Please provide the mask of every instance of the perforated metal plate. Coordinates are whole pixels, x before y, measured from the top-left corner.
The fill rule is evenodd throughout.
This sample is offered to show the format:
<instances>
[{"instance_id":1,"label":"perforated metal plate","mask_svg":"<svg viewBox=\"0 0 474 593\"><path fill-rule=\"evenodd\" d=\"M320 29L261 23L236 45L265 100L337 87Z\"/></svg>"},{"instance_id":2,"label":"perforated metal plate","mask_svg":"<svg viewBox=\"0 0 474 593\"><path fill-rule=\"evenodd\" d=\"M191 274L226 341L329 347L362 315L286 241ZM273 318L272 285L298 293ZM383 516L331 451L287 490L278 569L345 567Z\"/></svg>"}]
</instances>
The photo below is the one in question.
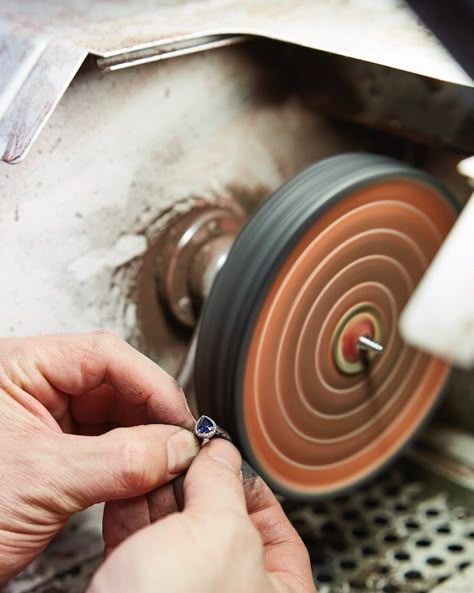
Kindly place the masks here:
<instances>
[{"instance_id":1,"label":"perforated metal plate","mask_svg":"<svg viewBox=\"0 0 474 593\"><path fill-rule=\"evenodd\" d=\"M286 502L285 507L290 518L305 542L310 553L315 581L319 593L428 593L436 586L474 563L474 505L470 508L453 505L446 494L420 482L408 481L402 470L396 469L361 490L329 502L304 505Z\"/></svg>"},{"instance_id":2,"label":"perforated metal plate","mask_svg":"<svg viewBox=\"0 0 474 593\"><path fill-rule=\"evenodd\" d=\"M444 485L437 490L425 484L408 481L400 462L396 469L350 495L323 503L305 504L298 502L288 502L284 504L286 511L303 538L310 552L318 593L470 593L474 590L474 580L464 570L470 565L474 569L474 501L468 506L455 506L444 492ZM90 577L102 560L101 507L94 507L87 512L74 517L59 536L31 566L3 589L4 593L81 593L86 590ZM464 572L467 576L459 581L450 577ZM442 582L447 588L443 592L435 586Z\"/></svg>"}]
</instances>

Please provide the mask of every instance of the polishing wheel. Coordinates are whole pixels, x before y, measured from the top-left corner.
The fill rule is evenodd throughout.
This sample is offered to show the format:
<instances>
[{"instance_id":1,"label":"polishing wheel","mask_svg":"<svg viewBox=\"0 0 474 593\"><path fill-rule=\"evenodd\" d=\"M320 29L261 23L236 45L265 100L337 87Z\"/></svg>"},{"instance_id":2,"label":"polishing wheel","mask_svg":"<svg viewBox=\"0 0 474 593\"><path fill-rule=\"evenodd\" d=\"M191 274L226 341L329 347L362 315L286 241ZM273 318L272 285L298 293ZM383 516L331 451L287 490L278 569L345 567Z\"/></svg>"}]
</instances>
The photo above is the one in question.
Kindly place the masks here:
<instances>
[{"instance_id":1,"label":"polishing wheel","mask_svg":"<svg viewBox=\"0 0 474 593\"><path fill-rule=\"evenodd\" d=\"M215 282L203 310L196 356L195 381L198 406L232 434L243 455L276 491L293 498L313 499L337 494L374 475L403 448L436 405L450 370L443 362L411 348L400 339L397 321L406 303L450 229L456 217L456 204L447 191L431 176L392 159L368 154L345 154L321 161L296 176L267 198L239 234Z\"/></svg>"}]
</instances>

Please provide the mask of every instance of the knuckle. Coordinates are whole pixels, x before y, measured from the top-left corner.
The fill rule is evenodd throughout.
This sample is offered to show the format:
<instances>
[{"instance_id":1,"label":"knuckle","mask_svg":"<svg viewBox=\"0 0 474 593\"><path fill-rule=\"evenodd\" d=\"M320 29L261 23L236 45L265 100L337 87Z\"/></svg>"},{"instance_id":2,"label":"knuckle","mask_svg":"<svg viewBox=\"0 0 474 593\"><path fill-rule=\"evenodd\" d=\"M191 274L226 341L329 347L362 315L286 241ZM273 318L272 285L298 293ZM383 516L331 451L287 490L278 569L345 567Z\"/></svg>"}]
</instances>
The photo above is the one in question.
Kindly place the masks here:
<instances>
[{"instance_id":1,"label":"knuckle","mask_svg":"<svg viewBox=\"0 0 474 593\"><path fill-rule=\"evenodd\" d=\"M102 328L91 332L92 335L103 336L108 336L112 337L113 336L118 337L117 333L112 330L104 328Z\"/></svg>"},{"instance_id":2,"label":"knuckle","mask_svg":"<svg viewBox=\"0 0 474 593\"><path fill-rule=\"evenodd\" d=\"M271 541L276 543L285 542L288 538L288 528L287 521L286 517L278 516L273 517L268 512L265 528L266 537Z\"/></svg>"},{"instance_id":3,"label":"knuckle","mask_svg":"<svg viewBox=\"0 0 474 593\"><path fill-rule=\"evenodd\" d=\"M107 366L104 362L104 354L107 359L107 353L112 352L117 348L117 344L122 341L119 336L108 330L98 330L88 334L85 342L83 346L84 350L80 369L82 386L86 389L90 389L96 387L103 381Z\"/></svg>"},{"instance_id":4,"label":"knuckle","mask_svg":"<svg viewBox=\"0 0 474 593\"><path fill-rule=\"evenodd\" d=\"M121 443L116 451L116 460L115 464L117 477L122 486L125 490L142 491L149 489L152 484L150 484L150 473L151 461L149 458L149 451L145 443L138 441L127 441Z\"/></svg>"},{"instance_id":5,"label":"knuckle","mask_svg":"<svg viewBox=\"0 0 474 593\"><path fill-rule=\"evenodd\" d=\"M121 337L115 332L111 330L107 329L100 329L91 333L93 340L92 344L98 347L103 347L108 345L112 345L123 341Z\"/></svg>"},{"instance_id":6,"label":"knuckle","mask_svg":"<svg viewBox=\"0 0 474 593\"><path fill-rule=\"evenodd\" d=\"M171 383L176 391L178 396L184 396L184 391L181 385L177 379L173 377L168 375L171 382Z\"/></svg>"}]
</instances>

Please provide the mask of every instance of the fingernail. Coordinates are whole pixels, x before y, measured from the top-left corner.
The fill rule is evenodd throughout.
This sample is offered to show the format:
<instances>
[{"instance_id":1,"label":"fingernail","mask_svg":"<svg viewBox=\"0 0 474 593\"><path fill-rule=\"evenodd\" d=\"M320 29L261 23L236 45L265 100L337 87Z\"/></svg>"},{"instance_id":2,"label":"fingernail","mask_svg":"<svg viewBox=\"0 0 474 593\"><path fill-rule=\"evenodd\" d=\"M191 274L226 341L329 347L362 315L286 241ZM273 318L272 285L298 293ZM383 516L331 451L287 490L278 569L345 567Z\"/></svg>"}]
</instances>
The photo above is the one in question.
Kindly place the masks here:
<instances>
[{"instance_id":1,"label":"fingernail","mask_svg":"<svg viewBox=\"0 0 474 593\"><path fill-rule=\"evenodd\" d=\"M242 459L242 463L241 472L244 480L252 479L256 479L259 475L257 473L249 463Z\"/></svg>"},{"instance_id":2,"label":"fingernail","mask_svg":"<svg viewBox=\"0 0 474 593\"><path fill-rule=\"evenodd\" d=\"M185 474L183 474L178 477L174 479L172 483L175 497L178 508L181 511L184 507L184 493L183 489L184 485Z\"/></svg>"},{"instance_id":3,"label":"fingernail","mask_svg":"<svg viewBox=\"0 0 474 593\"><path fill-rule=\"evenodd\" d=\"M222 439L218 439L210 442L207 448L210 457L216 461L228 467L231 471L237 475L240 475L241 465L241 458L236 448L228 442Z\"/></svg>"},{"instance_id":4,"label":"fingernail","mask_svg":"<svg viewBox=\"0 0 474 593\"><path fill-rule=\"evenodd\" d=\"M180 429L171 435L167 443L168 469L169 473L179 473L187 469L198 453L200 448L197 440L193 433L185 429Z\"/></svg>"}]
</instances>

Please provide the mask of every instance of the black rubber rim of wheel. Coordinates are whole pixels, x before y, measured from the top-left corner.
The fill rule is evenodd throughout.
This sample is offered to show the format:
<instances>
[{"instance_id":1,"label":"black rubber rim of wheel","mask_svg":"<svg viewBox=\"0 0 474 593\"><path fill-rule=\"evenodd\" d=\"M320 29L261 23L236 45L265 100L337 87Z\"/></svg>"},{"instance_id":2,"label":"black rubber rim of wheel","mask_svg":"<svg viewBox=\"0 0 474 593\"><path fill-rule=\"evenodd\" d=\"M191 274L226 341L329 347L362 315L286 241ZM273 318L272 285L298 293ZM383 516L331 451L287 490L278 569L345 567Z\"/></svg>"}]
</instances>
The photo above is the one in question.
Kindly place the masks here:
<instances>
[{"instance_id":1,"label":"black rubber rim of wheel","mask_svg":"<svg viewBox=\"0 0 474 593\"><path fill-rule=\"evenodd\" d=\"M230 433L242 453L275 491L291 498L310 500L319 499L320 495L301 494L284 488L261 468L250 447L242 417L241 394L246 355L254 324L264 298L277 272L295 243L320 215L350 192L371 183L392 179L413 179L434 189L458 212L459 207L448 191L430 175L391 158L366 153L349 153L325 159L309 167L288 181L265 200L256 211L239 234L205 304L201 317L195 364L195 384L198 406L202 412L211 416ZM380 467L368 476L352 484L349 489L355 488L384 468ZM349 490L345 488L332 494L337 495Z\"/></svg>"}]
</instances>

